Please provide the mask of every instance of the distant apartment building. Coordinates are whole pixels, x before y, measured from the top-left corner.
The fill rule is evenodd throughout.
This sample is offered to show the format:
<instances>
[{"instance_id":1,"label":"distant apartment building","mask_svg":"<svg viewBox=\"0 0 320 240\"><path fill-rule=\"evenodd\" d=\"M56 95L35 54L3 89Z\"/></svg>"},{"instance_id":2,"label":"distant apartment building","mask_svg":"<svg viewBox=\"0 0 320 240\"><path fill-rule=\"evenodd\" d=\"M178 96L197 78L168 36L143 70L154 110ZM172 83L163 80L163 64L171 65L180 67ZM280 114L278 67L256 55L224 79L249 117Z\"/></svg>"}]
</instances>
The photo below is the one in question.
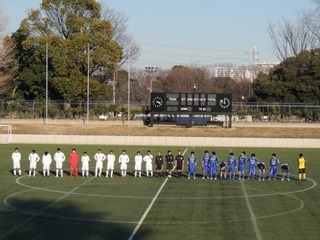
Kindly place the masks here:
<instances>
[{"instance_id":1,"label":"distant apartment building","mask_svg":"<svg viewBox=\"0 0 320 240\"><path fill-rule=\"evenodd\" d=\"M257 63L253 65L243 66L223 65L219 65L215 66L214 71L214 76L217 77L229 77L233 79L238 81L246 79L251 81L251 82L255 80L259 73L261 73L268 74L271 69L279 64L280 63Z\"/></svg>"}]
</instances>

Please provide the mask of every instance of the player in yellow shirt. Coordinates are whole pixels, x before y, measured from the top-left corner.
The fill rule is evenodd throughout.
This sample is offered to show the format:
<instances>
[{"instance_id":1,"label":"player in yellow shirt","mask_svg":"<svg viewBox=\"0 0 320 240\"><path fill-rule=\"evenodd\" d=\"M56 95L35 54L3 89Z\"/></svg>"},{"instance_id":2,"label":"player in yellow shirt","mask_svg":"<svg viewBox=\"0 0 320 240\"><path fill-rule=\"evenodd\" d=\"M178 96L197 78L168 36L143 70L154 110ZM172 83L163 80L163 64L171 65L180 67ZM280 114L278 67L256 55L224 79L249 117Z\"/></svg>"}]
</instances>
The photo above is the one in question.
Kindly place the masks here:
<instances>
[{"instance_id":1,"label":"player in yellow shirt","mask_svg":"<svg viewBox=\"0 0 320 240\"><path fill-rule=\"evenodd\" d=\"M299 180L301 180L305 181L306 179L306 175L305 171L306 167L306 161L302 153L300 153L299 156L298 161L297 159L298 163L299 175Z\"/></svg>"}]
</instances>

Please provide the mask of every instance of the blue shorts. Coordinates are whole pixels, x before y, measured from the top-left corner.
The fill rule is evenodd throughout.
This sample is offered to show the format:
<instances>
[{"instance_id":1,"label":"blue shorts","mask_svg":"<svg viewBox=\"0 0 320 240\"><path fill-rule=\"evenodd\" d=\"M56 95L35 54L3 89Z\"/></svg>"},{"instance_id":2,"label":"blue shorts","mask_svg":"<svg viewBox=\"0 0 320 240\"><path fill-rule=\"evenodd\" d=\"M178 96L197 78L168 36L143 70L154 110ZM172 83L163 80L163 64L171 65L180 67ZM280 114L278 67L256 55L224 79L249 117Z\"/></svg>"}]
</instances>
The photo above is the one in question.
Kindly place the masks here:
<instances>
[{"instance_id":1,"label":"blue shorts","mask_svg":"<svg viewBox=\"0 0 320 240\"><path fill-rule=\"evenodd\" d=\"M245 165L239 165L238 167L238 171L242 172L245 171Z\"/></svg>"},{"instance_id":2,"label":"blue shorts","mask_svg":"<svg viewBox=\"0 0 320 240\"><path fill-rule=\"evenodd\" d=\"M270 169L270 174L272 175L276 175L277 171L277 167L275 166L271 166Z\"/></svg>"},{"instance_id":3,"label":"blue shorts","mask_svg":"<svg viewBox=\"0 0 320 240\"><path fill-rule=\"evenodd\" d=\"M193 165L189 165L189 169L188 169L190 173L194 173L196 171L196 167Z\"/></svg>"}]
</instances>

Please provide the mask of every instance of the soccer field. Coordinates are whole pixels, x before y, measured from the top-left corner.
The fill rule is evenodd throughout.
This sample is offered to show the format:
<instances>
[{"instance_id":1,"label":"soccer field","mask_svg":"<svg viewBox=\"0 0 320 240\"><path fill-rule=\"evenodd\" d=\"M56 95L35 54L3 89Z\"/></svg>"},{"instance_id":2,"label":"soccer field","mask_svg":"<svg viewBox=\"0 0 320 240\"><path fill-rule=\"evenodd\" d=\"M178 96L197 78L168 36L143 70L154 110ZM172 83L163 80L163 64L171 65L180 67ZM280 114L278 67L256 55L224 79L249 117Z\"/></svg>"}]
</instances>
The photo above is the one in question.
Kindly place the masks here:
<instances>
[{"instance_id":1,"label":"soccer field","mask_svg":"<svg viewBox=\"0 0 320 240\"><path fill-rule=\"evenodd\" d=\"M119 176L119 163L115 167L116 173L113 179L103 177L99 178L93 177L94 166L93 155L99 147L106 153L110 151L110 146L26 145L17 145L22 154L22 176L13 176L11 155L16 145L0 145L0 166L1 191L0 216L0 239L91 239L151 239L155 240L186 239L300 239L319 239L320 233L320 193L318 184L320 164L318 149L295 149L239 148L208 148L178 147L112 146L117 158L122 149L126 149L131 158L128 168L129 175L125 179ZM201 158L205 149L216 151L220 159L225 161L232 150L237 157L244 149L248 156L254 152L259 159L268 162L273 152L277 153L281 163L288 162L292 176L291 181L280 181L280 170L277 181L256 181L205 180L201 179ZM186 163L183 178L136 178L132 177L133 167L133 157L138 149L144 154L150 149L155 156L158 150L164 155L169 148L175 155L178 149L185 153L185 160L193 149L198 159L197 172L197 179L186 179ZM41 157L44 151L48 151L53 155L58 146L68 156L74 146L80 155L83 151L88 151L91 159L90 166L91 176L87 178L81 177L68 177L68 163L64 163L65 178L55 178L53 170L50 177L42 177L42 164L38 163L39 173L34 177L27 177L28 164L27 157L31 150L35 148ZM298 172L296 160L301 151L307 160L307 181L297 181ZM55 170L54 162L50 168Z\"/></svg>"}]
</instances>

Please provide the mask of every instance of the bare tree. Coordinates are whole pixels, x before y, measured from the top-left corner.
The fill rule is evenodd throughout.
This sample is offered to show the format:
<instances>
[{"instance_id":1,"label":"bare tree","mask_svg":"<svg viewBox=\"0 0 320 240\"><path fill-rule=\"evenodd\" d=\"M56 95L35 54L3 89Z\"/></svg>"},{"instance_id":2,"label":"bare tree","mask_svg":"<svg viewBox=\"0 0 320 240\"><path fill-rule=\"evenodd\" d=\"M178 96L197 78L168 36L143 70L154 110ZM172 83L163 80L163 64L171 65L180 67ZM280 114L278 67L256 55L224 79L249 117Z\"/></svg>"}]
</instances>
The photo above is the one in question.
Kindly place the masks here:
<instances>
[{"instance_id":1,"label":"bare tree","mask_svg":"<svg viewBox=\"0 0 320 240\"><path fill-rule=\"evenodd\" d=\"M297 56L301 51L306 50L314 49L317 45L318 41L317 41L315 36L312 32L308 26L307 19L300 17L296 22L292 22L287 19L283 19L281 23L275 24L270 23L268 29L269 35L273 44L273 50L276 57L281 61L282 61L292 56Z\"/></svg>"},{"instance_id":2,"label":"bare tree","mask_svg":"<svg viewBox=\"0 0 320 240\"><path fill-rule=\"evenodd\" d=\"M7 91L10 86L10 82L14 76L15 73L18 67L17 63L16 54L16 50L15 45L9 37L5 35L5 30L7 23L7 21L3 14L1 8L0 10L0 90L1 88L0 93L1 94Z\"/></svg>"},{"instance_id":3,"label":"bare tree","mask_svg":"<svg viewBox=\"0 0 320 240\"><path fill-rule=\"evenodd\" d=\"M272 23L269 24L268 29L269 35L272 41L274 53L277 58L282 61L292 56L297 56L301 51L314 49L320 47L320 0L311 0L315 3L315 8L310 10L302 11L298 14L295 22L285 18L280 22L276 24Z\"/></svg>"},{"instance_id":4,"label":"bare tree","mask_svg":"<svg viewBox=\"0 0 320 240\"><path fill-rule=\"evenodd\" d=\"M135 59L138 57L139 53L139 49L138 45L134 42L133 38L127 31L127 27L128 18L124 15L125 14L114 9L103 6L102 17L103 19L108 20L111 24L113 28L114 33L113 36L113 40L115 40L123 49L123 55L121 60L118 64L118 69L126 62L127 62L129 58L131 59Z\"/></svg>"}]
</instances>

